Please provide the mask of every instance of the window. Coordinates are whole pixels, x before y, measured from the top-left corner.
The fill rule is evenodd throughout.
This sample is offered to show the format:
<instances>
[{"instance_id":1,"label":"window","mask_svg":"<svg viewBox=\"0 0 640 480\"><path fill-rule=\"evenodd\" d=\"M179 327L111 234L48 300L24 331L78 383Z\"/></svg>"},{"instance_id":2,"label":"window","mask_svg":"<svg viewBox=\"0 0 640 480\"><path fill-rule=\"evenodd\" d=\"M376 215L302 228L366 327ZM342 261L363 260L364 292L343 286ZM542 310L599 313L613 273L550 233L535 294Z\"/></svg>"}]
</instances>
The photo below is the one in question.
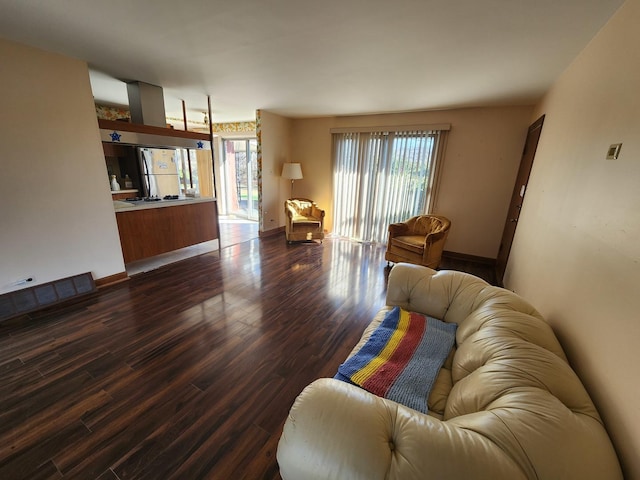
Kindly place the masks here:
<instances>
[{"instance_id":1,"label":"window","mask_svg":"<svg viewBox=\"0 0 640 480\"><path fill-rule=\"evenodd\" d=\"M447 127L439 129L389 131L349 131L333 133L334 187L334 234L366 242L384 243L387 239L388 225L416 215L429 212L435 177L436 156L441 140L441 131Z\"/></svg>"},{"instance_id":2,"label":"window","mask_svg":"<svg viewBox=\"0 0 640 480\"><path fill-rule=\"evenodd\" d=\"M226 208L227 213L252 220L258 220L258 179L257 156L257 139L253 138L246 139L223 139L223 174Z\"/></svg>"},{"instance_id":3,"label":"window","mask_svg":"<svg viewBox=\"0 0 640 480\"><path fill-rule=\"evenodd\" d=\"M213 166L211 158L211 150L187 149L178 149L178 169L180 185L180 194L192 196L214 197L215 195L213 184Z\"/></svg>"}]
</instances>

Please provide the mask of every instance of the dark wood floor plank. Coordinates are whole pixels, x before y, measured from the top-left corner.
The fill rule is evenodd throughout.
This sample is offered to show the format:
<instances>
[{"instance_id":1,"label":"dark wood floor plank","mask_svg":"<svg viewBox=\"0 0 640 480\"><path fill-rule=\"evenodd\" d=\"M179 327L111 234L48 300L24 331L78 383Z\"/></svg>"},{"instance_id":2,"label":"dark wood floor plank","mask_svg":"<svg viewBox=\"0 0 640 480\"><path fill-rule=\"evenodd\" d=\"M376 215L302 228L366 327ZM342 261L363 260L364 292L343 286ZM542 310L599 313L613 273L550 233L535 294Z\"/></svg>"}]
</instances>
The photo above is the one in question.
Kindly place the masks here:
<instances>
[{"instance_id":1,"label":"dark wood floor plank","mask_svg":"<svg viewBox=\"0 0 640 480\"><path fill-rule=\"evenodd\" d=\"M283 422L294 399L307 384L320 376L332 376L385 299L387 274L383 248L330 238L320 243L288 245L281 236L256 239L142 274L69 306L31 314L0 325L0 478L25 479L141 480L146 479L280 479L275 454ZM482 268L468 264L464 268Z\"/></svg>"},{"instance_id":2,"label":"dark wood floor plank","mask_svg":"<svg viewBox=\"0 0 640 480\"><path fill-rule=\"evenodd\" d=\"M167 477L180 468L182 464L194 455L204 455L208 459L219 459L224 457L227 448L244 448L244 441L249 439L241 436L236 437L228 433L246 428L251 424L252 416L265 405L283 383L284 379L265 375L268 369L264 367L253 372L254 385L252 390L247 389L247 385L237 382L221 382L228 386L224 389L212 388L178 415L164 423L161 429L155 432L137 452L113 470L123 479L133 478L137 479ZM237 446L229 444L228 438L232 438L234 442L241 440ZM205 478L203 477L183 477L187 478ZM145 457L146 462L139 461Z\"/></svg>"},{"instance_id":3,"label":"dark wood floor plank","mask_svg":"<svg viewBox=\"0 0 640 480\"><path fill-rule=\"evenodd\" d=\"M176 480L188 478L205 478L213 480L223 480L241 478L251 460L256 458L271 436L268 433L250 424L249 426L235 431L230 431L225 439L217 435L212 436L207 443L203 444L200 449L180 465L179 469L168 478ZM235 448L233 443L235 443L234 434L239 434L245 439L241 448Z\"/></svg>"},{"instance_id":4,"label":"dark wood floor plank","mask_svg":"<svg viewBox=\"0 0 640 480\"><path fill-rule=\"evenodd\" d=\"M0 463L0 478L6 479L21 478L30 478L35 477L51 470L47 475L52 475L55 479L62 476L49 460L62 446L70 444L87 436L91 433L82 422L78 421L63 426L59 430L51 431L47 434L41 434L37 442L33 442L29 447L6 457ZM54 467L52 471L50 467L42 468L43 465L50 465Z\"/></svg>"},{"instance_id":5,"label":"dark wood floor plank","mask_svg":"<svg viewBox=\"0 0 640 480\"><path fill-rule=\"evenodd\" d=\"M11 455L31 448L37 443L70 424L77 422L84 412L110 400L105 392L101 391L94 394L85 396L76 402L57 402L45 409L32 416L21 411L20 423L12 428L5 430L3 425L3 432L0 436L0 461L7 458ZM3 423L8 420L3 418Z\"/></svg>"},{"instance_id":6,"label":"dark wood floor plank","mask_svg":"<svg viewBox=\"0 0 640 480\"><path fill-rule=\"evenodd\" d=\"M195 388L186 388L182 393L175 392L170 396L163 396L157 395L146 399L141 403L117 406L103 423L92 428L92 435L74 443L54 457L54 461L65 477L76 478L96 478L112 465L115 459L120 458L132 449L146 437L160 419L170 418L182 405L201 394Z\"/></svg>"},{"instance_id":7,"label":"dark wood floor plank","mask_svg":"<svg viewBox=\"0 0 640 480\"><path fill-rule=\"evenodd\" d=\"M14 367L5 371L0 374L0 403L13 395L18 395L21 399L28 394L30 387L34 389L39 387L42 383L42 375L35 366L27 365L23 364L19 359L16 364L13 361Z\"/></svg>"},{"instance_id":8,"label":"dark wood floor plank","mask_svg":"<svg viewBox=\"0 0 640 480\"><path fill-rule=\"evenodd\" d=\"M267 406L270 400L284 383L284 379L276 377L265 378L260 384L255 384L255 391L250 395L237 402L233 406L227 413L214 419L216 428L210 430L210 434L205 436L193 436L193 430L178 438L165 452L174 452L179 458L183 457L176 470L171 473L167 478L234 478L229 476L220 476L221 472L230 472L247 463L247 459L256 454L262 447L268 438L268 433L253 426L253 419L257 412ZM188 451L183 448L183 442L191 446ZM140 478L157 478L156 474Z\"/></svg>"},{"instance_id":9,"label":"dark wood floor plank","mask_svg":"<svg viewBox=\"0 0 640 480\"><path fill-rule=\"evenodd\" d=\"M99 480L120 480L115 474L111 469L107 470L101 475L96 479Z\"/></svg>"},{"instance_id":10,"label":"dark wood floor plank","mask_svg":"<svg viewBox=\"0 0 640 480\"><path fill-rule=\"evenodd\" d=\"M32 472L24 473L26 474L17 473L15 478L18 479L23 478L31 480L57 480L62 479L62 474L58 471L56 467L51 460L37 467L37 469ZM11 478L10 476L5 478Z\"/></svg>"},{"instance_id":11,"label":"dark wood floor plank","mask_svg":"<svg viewBox=\"0 0 640 480\"><path fill-rule=\"evenodd\" d=\"M30 388L28 394L24 394L21 390L0 400L0 433L11 431L15 433L32 428L36 425L53 421L58 421L60 415L64 415L70 420L75 413L78 420L85 410L80 410L87 405L91 405L91 401L99 403L109 396L104 392L92 387L92 377L85 371L75 371L70 374L58 377L49 381L45 378L40 379L37 383L32 383L37 389ZM0 452L3 447L0 443Z\"/></svg>"},{"instance_id":12,"label":"dark wood floor plank","mask_svg":"<svg viewBox=\"0 0 640 480\"><path fill-rule=\"evenodd\" d=\"M281 480L276 460L276 452L280 434L283 428L279 428L276 434L271 434L267 441L257 453L246 462L237 464L232 476L226 477L242 480ZM284 425L284 420L281 424Z\"/></svg>"}]
</instances>

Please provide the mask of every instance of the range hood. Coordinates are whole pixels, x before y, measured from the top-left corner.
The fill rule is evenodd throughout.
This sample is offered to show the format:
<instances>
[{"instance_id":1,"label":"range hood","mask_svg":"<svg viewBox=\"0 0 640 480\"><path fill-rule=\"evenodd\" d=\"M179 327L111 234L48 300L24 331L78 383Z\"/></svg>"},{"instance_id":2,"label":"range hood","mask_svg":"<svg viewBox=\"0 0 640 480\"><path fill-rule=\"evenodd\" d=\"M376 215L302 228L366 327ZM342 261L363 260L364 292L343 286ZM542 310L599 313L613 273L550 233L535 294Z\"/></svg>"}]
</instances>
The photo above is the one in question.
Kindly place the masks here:
<instances>
[{"instance_id":1,"label":"range hood","mask_svg":"<svg viewBox=\"0 0 640 480\"><path fill-rule=\"evenodd\" d=\"M166 118L163 91L162 87L142 82L127 82L127 89L131 119L131 123L160 127L166 127Z\"/></svg>"},{"instance_id":2,"label":"range hood","mask_svg":"<svg viewBox=\"0 0 640 480\"><path fill-rule=\"evenodd\" d=\"M200 133L174 129L166 127L166 117L164 103L163 88L158 86L136 81L127 83L127 91L129 99L129 107L131 115L131 123L98 119L101 139L104 142L153 147L171 147L201 149L211 149L210 139L209 135Z\"/></svg>"}]
</instances>

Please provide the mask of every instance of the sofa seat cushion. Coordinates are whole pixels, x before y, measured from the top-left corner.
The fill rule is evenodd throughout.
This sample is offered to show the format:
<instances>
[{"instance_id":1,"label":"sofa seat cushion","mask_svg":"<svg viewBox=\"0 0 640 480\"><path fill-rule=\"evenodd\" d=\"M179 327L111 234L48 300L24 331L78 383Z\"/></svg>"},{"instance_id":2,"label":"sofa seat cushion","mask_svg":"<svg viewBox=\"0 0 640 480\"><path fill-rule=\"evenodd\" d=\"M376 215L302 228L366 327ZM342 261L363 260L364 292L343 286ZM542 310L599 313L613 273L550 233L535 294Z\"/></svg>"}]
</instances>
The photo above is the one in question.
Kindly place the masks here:
<instances>
[{"instance_id":1,"label":"sofa seat cushion","mask_svg":"<svg viewBox=\"0 0 640 480\"><path fill-rule=\"evenodd\" d=\"M391 245L399 248L413 252L421 255L424 251L425 236L421 235L411 235L409 236L402 236L394 237L391 241Z\"/></svg>"}]
</instances>

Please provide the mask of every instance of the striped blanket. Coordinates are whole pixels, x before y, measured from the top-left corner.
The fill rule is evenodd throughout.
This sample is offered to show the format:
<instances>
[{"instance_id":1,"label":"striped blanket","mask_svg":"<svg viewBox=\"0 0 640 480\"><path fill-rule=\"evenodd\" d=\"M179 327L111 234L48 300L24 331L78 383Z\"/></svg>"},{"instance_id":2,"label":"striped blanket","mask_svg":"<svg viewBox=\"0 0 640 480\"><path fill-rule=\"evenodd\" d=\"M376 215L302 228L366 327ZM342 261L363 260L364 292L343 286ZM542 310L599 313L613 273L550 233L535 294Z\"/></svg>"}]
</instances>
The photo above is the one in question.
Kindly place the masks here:
<instances>
[{"instance_id":1,"label":"striped blanket","mask_svg":"<svg viewBox=\"0 0 640 480\"><path fill-rule=\"evenodd\" d=\"M359 351L344 362L339 368L335 378L357 385L374 394L397 402L427 414L427 400L436 378L453 345L455 338L456 324L446 323L436 319L395 307L386 316Z\"/></svg>"}]
</instances>

